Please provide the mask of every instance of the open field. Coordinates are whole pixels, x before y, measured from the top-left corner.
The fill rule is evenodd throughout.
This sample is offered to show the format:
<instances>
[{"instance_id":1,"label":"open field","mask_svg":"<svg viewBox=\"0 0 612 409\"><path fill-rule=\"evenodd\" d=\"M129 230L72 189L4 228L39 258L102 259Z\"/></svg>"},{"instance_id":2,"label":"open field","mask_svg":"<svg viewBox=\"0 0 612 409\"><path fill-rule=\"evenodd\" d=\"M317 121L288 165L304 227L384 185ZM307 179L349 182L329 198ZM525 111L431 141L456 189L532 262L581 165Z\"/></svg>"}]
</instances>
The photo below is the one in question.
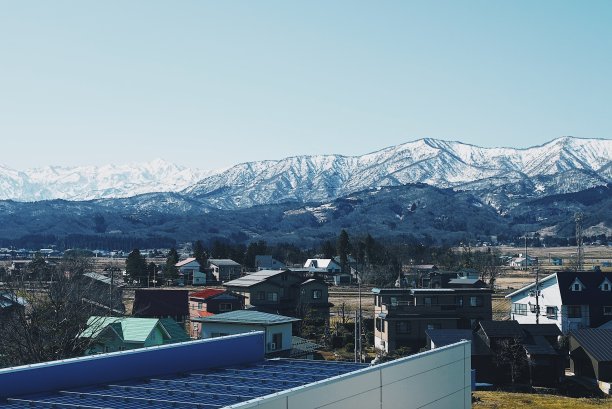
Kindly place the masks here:
<instances>
[{"instance_id":1,"label":"open field","mask_svg":"<svg viewBox=\"0 0 612 409\"><path fill-rule=\"evenodd\" d=\"M501 392L495 391L475 391L472 396L480 400L475 402L472 407L475 409L514 409L524 407L531 409L564 409L571 408L590 409L588 408L608 409L612 408L612 399L572 398L554 395Z\"/></svg>"}]
</instances>

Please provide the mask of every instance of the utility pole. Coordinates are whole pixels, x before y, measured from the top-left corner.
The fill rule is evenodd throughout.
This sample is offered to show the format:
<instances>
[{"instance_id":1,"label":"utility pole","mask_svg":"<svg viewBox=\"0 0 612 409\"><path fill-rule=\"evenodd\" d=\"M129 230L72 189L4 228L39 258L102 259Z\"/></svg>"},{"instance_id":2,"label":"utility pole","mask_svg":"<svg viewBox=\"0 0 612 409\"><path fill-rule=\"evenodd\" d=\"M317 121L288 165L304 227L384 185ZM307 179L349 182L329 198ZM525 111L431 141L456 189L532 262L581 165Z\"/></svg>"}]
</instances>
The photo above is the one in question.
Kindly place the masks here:
<instances>
[{"instance_id":1,"label":"utility pole","mask_svg":"<svg viewBox=\"0 0 612 409\"><path fill-rule=\"evenodd\" d=\"M536 276L535 287L536 307L536 324L539 324L540 307L539 304L539 269L537 265L535 269Z\"/></svg>"},{"instance_id":2,"label":"utility pole","mask_svg":"<svg viewBox=\"0 0 612 409\"><path fill-rule=\"evenodd\" d=\"M354 362L357 363L358 361L358 315L358 311L355 311L355 315L354 332L355 333L354 338L354 352L355 350L354 358Z\"/></svg>"},{"instance_id":3,"label":"utility pole","mask_svg":"<svg viewBox=\"0 0 612 409\"><path fill-rule=\"evenodd\" d=\"M575 217L576 229L575 227L576 233L577 257L577 270L580 271L583 269L583 260L584 256L583 249L583 237L582 224L584 217L583 212L576 212L574 216Z\"/></svg>"},{"instance_id":4,"label":"utility pole","mask_svg":"<svg viewBox=\"0 0 612 409\"><path fill-rule=\"evenodd\" d=\"M359 306L359 314L358 333L359 357L359 361L361 364L362 360L362 311L361 290L361 279L359 274L358 277L358 284Z\"/></svg>"}]
</instances>

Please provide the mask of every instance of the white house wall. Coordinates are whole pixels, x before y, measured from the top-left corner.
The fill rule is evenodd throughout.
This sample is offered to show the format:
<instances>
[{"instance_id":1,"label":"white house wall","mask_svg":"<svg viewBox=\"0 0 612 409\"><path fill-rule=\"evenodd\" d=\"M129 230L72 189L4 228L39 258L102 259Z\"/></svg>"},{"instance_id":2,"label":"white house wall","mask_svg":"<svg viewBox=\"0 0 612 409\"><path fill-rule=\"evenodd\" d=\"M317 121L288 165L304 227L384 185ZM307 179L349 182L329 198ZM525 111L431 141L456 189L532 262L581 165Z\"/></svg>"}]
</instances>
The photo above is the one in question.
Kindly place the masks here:
<instances>
[{"instance_id":1,"label":"white house wall","mask_svg":"<svg viewBox=\"0 0 612 409\"><path fill-rule=\"evenodd\" d=\"M540 294L539 303L540 307L539 324L555 324L562 330L562 313L561 308L562 302L556 276L539 284ZM531 287L511 297L512 304L518 303L523 304L527 304L527 315L514 314L511 309L511 318L522 324L536 324L536 313L532 313L529 304L536 305L536 300L535 295L529 295L530 291L535 293L535 287ZM553 319L546 317L546 306L557 306L557 318Z\"/></svg>"},{"instance_id":2,"label":"white house wall","mask_svg":"<svg viewBox=\"0 0 612 409\"><path fill-rule=\"evenodd\" d=\"M464 409L471 408L471 347L468 341L462 342L371 367L355 372L254 400L231 406L228 408L291 409L311 409L315 408L338 409L354 409L358 408L379 409L409 409L416 408L439 409Z\"/></svg>"},{"instance_id":3,"label":"white house wall","mask_svg":"<svg viewBox=\"0 0 612 409\"><path fill-rule=\"evenodd\" d=\"M276 333L282 333L282 347L275 350L287 350L291 349L292 343L292 324L290 323L268 326L267 329L264 325L247 324L215 323L213 322L203 322L202 324L201 339L211 338L213 333L222 333L232 335L246 333L254 331L265 331L266 348L266 352L274 352L268 348L273 341L273 335Z\"/></svg>"}]
</instances>

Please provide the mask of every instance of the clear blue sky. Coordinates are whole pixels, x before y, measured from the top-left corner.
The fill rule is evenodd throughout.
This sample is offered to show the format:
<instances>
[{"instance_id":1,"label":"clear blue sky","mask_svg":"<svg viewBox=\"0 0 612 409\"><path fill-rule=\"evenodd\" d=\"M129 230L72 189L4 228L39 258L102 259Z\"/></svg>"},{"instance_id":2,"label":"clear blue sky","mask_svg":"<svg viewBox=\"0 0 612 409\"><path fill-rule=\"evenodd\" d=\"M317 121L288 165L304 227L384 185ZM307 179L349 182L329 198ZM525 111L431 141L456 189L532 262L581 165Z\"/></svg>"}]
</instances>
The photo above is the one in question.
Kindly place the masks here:
<instances>
[{"instance_id":1,"label":"clear blue sky","mask_svg":"<svg viewBox=\"0 0 612 409\"><path fill-rule=\"evenodd\" d=\"M19 169L54 164L64 166L145 161L159 157L188 166L211 169L247 161L307 154L336 153L354 156L423 137L458 140L483 146L529 147L565 135L612 138L612 1L315 1L53 1L1 0L0 9L0 164Z\"/></svg>"}]
</instances>

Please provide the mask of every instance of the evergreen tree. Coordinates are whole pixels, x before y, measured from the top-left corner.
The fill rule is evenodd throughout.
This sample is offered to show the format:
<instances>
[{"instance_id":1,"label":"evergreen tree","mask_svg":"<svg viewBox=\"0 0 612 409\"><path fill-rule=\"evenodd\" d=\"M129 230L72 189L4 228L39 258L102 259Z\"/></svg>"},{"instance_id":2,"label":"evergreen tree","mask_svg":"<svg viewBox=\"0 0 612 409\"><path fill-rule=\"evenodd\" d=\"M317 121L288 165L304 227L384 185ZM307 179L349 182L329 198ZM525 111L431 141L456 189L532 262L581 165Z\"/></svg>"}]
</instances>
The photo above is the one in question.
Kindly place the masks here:
<instances>
[{"instance_id":1,"label":"evergreen tree","mask_svg":"<svg viewBox=\"0 0 612 409\"><path fill-rule=\"evenodd\" d=\"M133 249L129 254L125 261L126 265L126 272L129 277L133 280L138 280L141 284L146 281L147 275L147 267L146 258L141 254L139 249Z\"/></svg>"},{"instance_id":2,"label":"evergreen tree","mask_svg":"<svg viewBox=\"0 0 612 409\"><path fill-rule=\"evenodd\" d=\"M194 249L193 253L196 260L200 265L200 271L204 271L207 267L207 261L208 257L201 240L197 240L194 244Z\"/></svg>"},{"instance_id":3,"label":"evergreen tree","mask_svg":"<svg viewBox=\"0 0 612 409\"><path fill-rule=\"evenodd\" d=\"M321 248L321 252L323 256L323 258L330 259L334 257L335 253L335 249L331 241L327 240L322 243Z\"/></svg>"},{"instance_id":4,"label":"evergreen tree","mask_svg":"<svg viewBox=\"0 0 612 409\"><path fill-rule=\"evenodd\" d=\"M348 262L348 256L350 253L350 242L348 233L343 229L341 232L337 241L337 253L340 259L340 263L343 271L346 271Z\"/></svg>"},{"instance_id":5,"label":"evergreen tree","mask_svg":"<svg viewBox=\"0 0 612 409\"><path fill-rule=\"evenodd\" d=\"M164 269L164 274L166 278L170 279L174 279L178 277L178 269L176 266L179 260L179 256L177 251L175 248L171 248L168 253L166 260L166 263Z\"/></svg>"}]
</instances>

